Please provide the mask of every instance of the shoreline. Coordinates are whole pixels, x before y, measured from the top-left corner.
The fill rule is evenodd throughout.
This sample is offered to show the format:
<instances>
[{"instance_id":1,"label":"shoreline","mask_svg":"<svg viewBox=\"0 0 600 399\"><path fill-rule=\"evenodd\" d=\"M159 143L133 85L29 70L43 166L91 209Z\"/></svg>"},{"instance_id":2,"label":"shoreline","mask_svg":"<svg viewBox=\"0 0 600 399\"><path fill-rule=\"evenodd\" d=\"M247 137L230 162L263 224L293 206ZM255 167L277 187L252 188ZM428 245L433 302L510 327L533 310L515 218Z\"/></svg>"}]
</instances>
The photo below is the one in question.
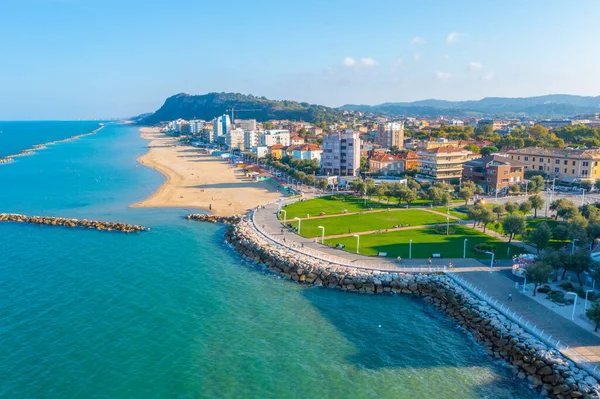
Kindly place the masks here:
<instances>
[{"instance_id":1,"label":"shoreline","mask_svg":"<svg viewBox=\"0 0 600 399\"><path fill-rule=\"evenodd\" d=\"M251 209L279 198L281 194L274 185L268 182L255 182L243 175L243 170L222 160L203 153L197 148L180 144L177 139L160 132L157 128L143 127L139 129L141 138L148 140L148 151L136 159L140 164L157 171L165 177L165 181L151 194L143 200L130 205L131 208L176 208L199 209L218 216L230 216L242 214Z\"/></svg>"},{"instance_id":2,"label":"shoreline","mask_svg":"<svg viewBox=\"0 0 600 399\"><path fill-rule=\"evenodd\" d=\"M99 123L99 127L89 132L72 136L62 139L33 145L32 147L23 150L17 153L3 156L0 156L0 164L6 164L14 162L14 158L26 156L30 155L34 155L37 151L45 149L50 146L61 143L76 140L80 138L96 134L99 131L105 127L104 123Z\"/></svg>"}]
</instances>

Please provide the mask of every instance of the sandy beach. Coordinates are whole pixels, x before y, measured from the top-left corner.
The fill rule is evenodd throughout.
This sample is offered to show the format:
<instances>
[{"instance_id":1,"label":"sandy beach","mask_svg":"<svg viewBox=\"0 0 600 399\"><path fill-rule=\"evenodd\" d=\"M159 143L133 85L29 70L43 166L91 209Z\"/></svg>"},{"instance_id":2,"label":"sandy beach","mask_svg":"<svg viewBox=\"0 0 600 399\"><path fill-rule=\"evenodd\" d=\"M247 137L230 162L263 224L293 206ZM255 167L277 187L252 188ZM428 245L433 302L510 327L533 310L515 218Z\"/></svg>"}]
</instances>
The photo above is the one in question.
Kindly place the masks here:
<instances>
[{"instance_id":1,"label":"sandy beach","mask_svg":"<svg viewBox=\"0 0 600 399\"><path fill-rule=\"evenodd\" d=\"M242 170L210 155L202 154L200 150L193 147L180 145L177 139L165 135L155 128L140 128L141 136L149 141L149 152L138 158L139 162L160 172L165 176L166 180L159 189L146 199L130 206L147 208L164 207L197 208L206 210L216 215L232 215L242 213L249 209L276 199L281 195L274 184L269 182L255 182L245 177Z\"/></svg>"}]
</instances>

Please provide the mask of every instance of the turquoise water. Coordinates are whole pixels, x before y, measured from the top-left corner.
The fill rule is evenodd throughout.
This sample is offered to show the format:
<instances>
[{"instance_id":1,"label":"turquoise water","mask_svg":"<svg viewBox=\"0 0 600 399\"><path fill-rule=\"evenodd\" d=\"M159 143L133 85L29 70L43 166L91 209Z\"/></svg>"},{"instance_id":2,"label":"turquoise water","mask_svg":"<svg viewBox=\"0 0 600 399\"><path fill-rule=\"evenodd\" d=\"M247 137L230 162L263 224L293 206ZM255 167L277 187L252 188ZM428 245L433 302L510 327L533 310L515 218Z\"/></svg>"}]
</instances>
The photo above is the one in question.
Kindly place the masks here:
<instances>
[{"instance_id":1,"label":"turquoise water","mask_svg":"<svg viewBox=\"0 0 600 399\"><path fill-rule=\"evenodd\" d=\"M149 195L164 180L161 175L134 162L147 146L135 128L110 124L96 135L53 146L35 155L18 159L15 163L0 166L0 211L125 221L152 227L149 233L127 234L15 224L0 224L0 398L347 398L535 398L537 394L512 378L451 322L417 299L406 297L362 296L299 286L252 269L223 243L223 227L183 220L186 210L158 210L130 209L126 206Z\"/></svg>"}]
</instances>

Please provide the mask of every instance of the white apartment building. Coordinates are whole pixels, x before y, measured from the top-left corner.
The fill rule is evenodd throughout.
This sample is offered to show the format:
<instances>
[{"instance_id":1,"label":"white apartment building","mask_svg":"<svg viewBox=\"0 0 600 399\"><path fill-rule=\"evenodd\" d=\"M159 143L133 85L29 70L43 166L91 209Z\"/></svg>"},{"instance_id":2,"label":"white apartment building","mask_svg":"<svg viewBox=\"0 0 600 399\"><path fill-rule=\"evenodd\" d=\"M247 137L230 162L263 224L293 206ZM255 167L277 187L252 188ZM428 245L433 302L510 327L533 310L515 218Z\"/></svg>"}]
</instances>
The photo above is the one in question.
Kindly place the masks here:
<instances>
[{"instance_id":1,"label":"white apartment building","mask_svg":"<svg viewBox=\"0 0 600 399\"><path fill-rule=\"evenodd\" d=\"M245 119L247 120L241 119L235 119L234 124L236 128L239 128L245 131L256 131L257 129L257 121L254 119Z\"/></svg>"},{"instance_id":2,"label":"white apartment building","mask_svg":"<svg viewBox=\"0 0 600 399\"><path fill-rule=\"evenodd\" d=\"M272 146L278 144L280 144L286 147L290 145L290 132L287 130L266 130L261 134L260 139L260 146Z\"/></svg>"},{"instance_id":3,"label":"white apartment building","mask_svg":"<svg viewBox=\"0 0 600 399\"><path fill-rule=\"evenodd\" d=\"M345 133L337 134L332 134L323 137L322 147L323 151L321 157L321 169L324 174L342 176L357 176L360 172L360 155L361 141L358 132L347 129Z\"/></svg>"},{"instance_id":4,"label":"white apartment building","mask_svg":"<svg viewBox=\"0 0 600 399\"><path fill-rule=\"evenodd\" d=\"M404 124L401 122L392 122L388 123L379 125L378 130L377 138L376 142L384 148L388 148L396 145L399 149L404 147Z\"/></svg>"},{"instance_id":5,"label":"white apartment building","mask_svg":"<svg viewBox=\"0 0 600 399\"><path fill-rule=\"evenodd\" d=\"M229 149L235 149L244 150L244 131L238 128L236 129L231 129L225 136L225 143Z\"/></svg>"},{"instance_id":6,"label":"white apartment building","mask_svg":"<svg viewBox=\"0 0 600 399\"><path fill-rule=\"evenodd\" d=\"M202 132L204 128L205 124L205 120L190 120L189 123L189 130L190 134L198 134Z\"/></svg>"},{"instance_id":7,"label":"white apartment building","mask_svg":"<svg viewBox=\"0 0 600 399\"><path fill-rule=\"evenodd\" d=\"M213 133L215 137L223 136L227 134L231 128L231 122L229 116L230 115L223 115L221 116L216 118L213 122Z\"/></svg>"},{"instance_id":8,"label":"white apartment building","mask_svg":"<svg viewBox=\"0 0 600 399\"><path fill-rule=\"evenodd\" d=\"M322 152L323 152L321 148L317 145L311 144L303 144L297 147L299 148L294 149L293 154L293 159L306 160L312 160L316 159L321 161Z\"/></svg>"},{"instance_id":9,"label":"white apartment building","mask_svg":"<svg viewBox=\"0 0 600 399\"><path fill-rule=\"evenodd\" d=\"M244 134L244 148L247 150L253 149L252 148L260 145L260 132L255 130L246 131L245 129Z\"/></svg>"}]
</instances>

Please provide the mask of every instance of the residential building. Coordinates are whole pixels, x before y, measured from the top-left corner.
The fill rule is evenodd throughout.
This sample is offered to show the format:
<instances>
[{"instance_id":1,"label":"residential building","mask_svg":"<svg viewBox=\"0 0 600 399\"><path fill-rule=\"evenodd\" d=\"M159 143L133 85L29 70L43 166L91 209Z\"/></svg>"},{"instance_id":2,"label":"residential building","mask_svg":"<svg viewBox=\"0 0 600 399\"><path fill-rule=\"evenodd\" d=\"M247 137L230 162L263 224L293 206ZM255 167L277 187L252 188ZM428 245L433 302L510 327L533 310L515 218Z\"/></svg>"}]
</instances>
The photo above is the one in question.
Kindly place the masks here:
<instances>
[{"instance_id":1,"label":"residential building","mask_svg":"<svg viewBox=\"0 0 600 399\"><path fill-rule=\"evenodd\" d=\"M266 147L268 148L268 154L272 159L276 159L278 160L282 158L284 153L284 146L280 144L276 144L274 145Z\"/></svg>"},{"instance_id":2,"label":"residential building","mask_svg":"<svg viewBox=\"0 0 600 399\"><path fill-rule=\"evenodd\" d=\"M538 124L548 129L557 129L566 126L575 124L572 120L568 119L563 119L561 120L543 120L536 122Z\"/></svg>"},{"instance_id":3,"label":"residential building","mask_svg":"<svg viewBox=\"0 0 600 399\"><path fill-rule=\"evenodd\" d=\"M213 122L213 127L214 137L218 137L226 135L229 131L231 127L231 122L229 116L230 115L223 115L221 116L216 118Z\"/></svg>"},{"instance_id":4,"label":"residential building","mask_svg":"<svg viewBox=\"0 0 600 399\"><path fill-rule=\"evenodd\" d=\"M461 127L465 125L463 120L452 119L447 122L447 124L450 126L454 126Z\"/></svg>"},{"instance_id":5,"label":"residential building","mask_svg":"<svg viewBox=\"0 0 600 399\"><path fill-rule=\"evenodd\" d=\"M323 133L323 129L318 127L314 127L314 126L307 129L309 132L310 133L316 136L322 135Z\"/></svg>"},{"instance_id":6,"label":"residential building","mask_svg":"<svg viewBox=\"0 0 600 399\"><path fill-rule=\"evenodd\" d=\"M524 181L525 164L517 160L511 159L509 157L497 155L491 155L486 157L467 161L463 166L462 177L463 181L471 181L484 189L486 193L491 194L505 190L510 186Z\"/></svg>"},{"instance_id":7,"label":"residential building","mask_svg":"<svg viewBox=\"0 0 600 399\"><path fill-rule=\"evenodd\" d=\"M473 158L474 154L467 150L449 146L420 151L418 154L421 157L418 169L420 179L436 182L440 181L449 182L454 179L460 179L462 176L462 170L463 164Z\"/></svg>"},{"instance_id":8,"label":"residential building","mask_svg":"<svg viewBox=\"0 0 600 399\"><path fill-rule=\"evenodd\" d=\"M420 163L421 156L414 152L410 151L406 151L397 155L403 162L403 171L415 170L419 167Z\"/></svg>"},{"instance_id":9,"label":"residential building","mask_svg":"<svg viewBox=\"0 0 600 399\"><path fill-rule=\"evenodd\" d=\"M244 131L244 146L245 150L249 150L255 147L260 145L260 132L255 130L250 130L248 131Z\"/></svg>"},{"instance_id":10,"label":"residential building","mask_svg":"<svg viewBox=\"0 0 600 399\"><path fill-rule=\"evenodd\" d=\"M287 130L267 130L262 133L260 137L260 145L267 146L272 146L278 144L282 145L282 146L286 147L290 145L290 132Z\"/></svg>"},{"instance_id":11,"label":"residential building","mask_svg":"<svg viewBox=\"0 0 600 399\"><path fill-rule=\"evenodd\" d=\"M204 120L190 120L189 123L189 133L193 135L198 135L202 132L204 128L205 122Z\"/></svg>"},{"instance_id":12,"label":"residential building","mask_svg":"<svg viewBox=\"0 0 600 399\"><path fill-rule=\"evenodd\" d=\"M388 153L382 154L377 154L369 159L369 168L370 172L379 175L398 174L404 171L404 161L399 157Z\"/></svg>"},{"instance_id":13,"label":"residential building","mask_svg":"<svg viewBox=\"0 0 600 399\"><path fill-rule=\"evenodd\" d=\"M296 134L292 134L290 138L290 144L293 145L300 145L305 143L305 140L300 136Z\"/></svg>"},{"instance_id":14,"label":"residential building","mask_svg":"<svg viewBox=\"0 0 600 399\"><path fill-rule=\"evenodd\" d=\"M416 150L420 150L420 151L438 148L443 147L453 147L458 148L460 145L459 141L453 140L449 140L445 138L440 138L433 140L412 140L410 144L406 147Z\"/></svg>"},{"instance_id":15,"label":"residential building","mask_svg":"<svg viewBox=\"0 0 600 399\"><path fill-rule=\"evenodd\" d=\"M229 149L235 149L244 150L245 146L244 145L244 132L241 128L236 128L229 131L225 137L225 143Z\"/></svg>"},{"instance_id":16,"label":"residential building","mask_svg":"<svg viewBox=\"0 0 600 399\"><path fill-rule=\"evenodd\" d=\"M252 147L251 152L258 158L265 158L269 152L268 147L264 146L254 146L256 147Z\"/></svg>"},{"instance_id":17,"label":"residential building","mask_svg":"<svg viewBox=\"0 0 600 399\"><path fill-rule=\"evenodd\" d=\"M317 159L320 163L323 150L317 145L311 144L303 144L298 146L293 151L293 158L301 160L312 160Z\"/></svg>"},{"instance_id":18,"label":"residential building","mask_svg":"<svg viewBox=\"0 0 600 399\"><path fill-rule=\"evenodd\" d=\"M495 131L496 131L504 129L508 124L508 122L506 121L497 120L493 119L480 119L477 123L478 126L491 125L494 132Z\"/></svg>"},{"instance_id":19,"label":"residential building","mask_svg":"<svg viewBox=\"0 0 600 399\"><path fill-rule=\"evenodd\" d=\"M257 121L254 119L245 119L247 120L241 119L235 119L234 124L236 128L239 128L245 131L256 131L257 129Z\"/></svg>"},{"instance_id":20,"label":"residential building","mask_svg":"<svg viewBox=\"0 0 600 399\"><path fill-rule=\"evenodd\" d=\"M322 145L323 151L321 161L321 169L324 174L342 176L355 176L359 174L360 170L360 157L361 141L358 133L348 129L345 133L341 133L331 134L323 137L323 141Z\"/></svg>"},{"instance_id":21,"label":"residential building","mask_svg":"<svg viewBox=\"0 0 600 399\"><path fill-rule=\"evenodd\" d=\"M600 169L597 164L600 160L600 149L558 149L530 147L526 148L508 151L507 155L512 159L525 163L525 171L529 170L542 171L551 178L556 178L561 181L568 183L577 183L583 181L594 181L600 177Z\"/></svg>"},{"instance_id":22,"label":"residential building","mask_svg":"<svg viewBox=\"0 0 600 399\"><path fill-rule=\"evenodd\" d=\"M403 148L404 144L404 124L401 122L390 122L392 123L382 124L378 126L378 131L376 139L376 143L380 145L385 148L395 146L399 148Z\"/></svg>"}]
</instances>

